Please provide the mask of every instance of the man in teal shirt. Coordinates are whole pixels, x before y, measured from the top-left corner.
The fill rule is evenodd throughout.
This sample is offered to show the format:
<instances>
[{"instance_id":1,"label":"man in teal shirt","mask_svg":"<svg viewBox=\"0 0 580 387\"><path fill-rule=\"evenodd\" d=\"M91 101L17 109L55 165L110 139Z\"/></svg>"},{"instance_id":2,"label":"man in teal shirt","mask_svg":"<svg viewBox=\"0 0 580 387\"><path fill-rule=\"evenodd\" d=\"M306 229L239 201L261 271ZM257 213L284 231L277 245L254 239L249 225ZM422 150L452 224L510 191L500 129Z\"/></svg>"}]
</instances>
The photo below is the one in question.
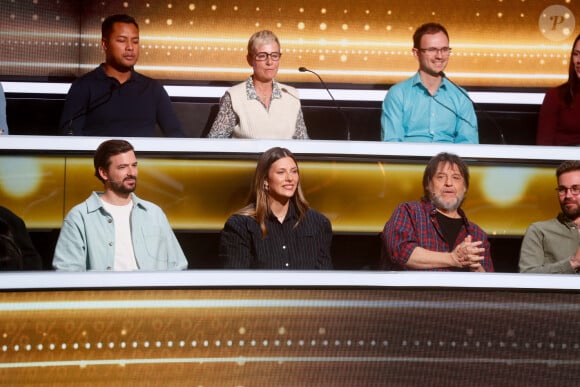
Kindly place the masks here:
<instances>
[{"instance_id":1,"label":"man in teal shirt","mask_svg":"<svg viewBox=\"0 0 580 387\"><path fill-rule=\"evenodd\" d=\"M156 270L186 270L188 263L164 213L157 205L139 198L133 193L136 187L138 171L137 162L132 145L125 140L107 140L99 146L94 157L95 176L104 183L104 193L93 192L86 201L74 207L65 217L56 246L52 265L56 270L71 271L86 271L90 270L111 271Z\"/></svg>"},{"instance_id":2,"label":"man in teal shirt","mask_svg":"<svg viewBox=\"0 0 580 387\"><path fill-rule=\"evenodd\" d=\"M479 143L477 120L471 100L467 97L465 91L446 79L443 72L448 63L450 52L448 32L441 24L428 23L419 27L415 32L413 38L414 43L413 54L418 59L419 69L414 76L391 87L382 105L381 125L383 141L402 142L418 142Z\"/></svg>"}]
</instances>

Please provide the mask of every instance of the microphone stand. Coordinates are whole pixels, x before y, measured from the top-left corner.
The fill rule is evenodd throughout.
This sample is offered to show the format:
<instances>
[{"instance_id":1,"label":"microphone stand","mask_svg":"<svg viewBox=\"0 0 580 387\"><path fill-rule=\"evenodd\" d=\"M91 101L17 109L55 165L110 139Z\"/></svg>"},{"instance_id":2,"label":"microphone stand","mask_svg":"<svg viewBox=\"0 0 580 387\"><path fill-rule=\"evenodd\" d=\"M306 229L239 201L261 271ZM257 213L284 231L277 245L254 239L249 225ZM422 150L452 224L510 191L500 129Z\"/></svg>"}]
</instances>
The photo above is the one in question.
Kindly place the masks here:
<instances>
[{"instance_id":1,"label":"microphone stand","mask_svg":"<svg viewBox=\"0 0 580 387\"><path fill-rule=\"evenodd\" d=\"M331 98L335 106L339 112L344 122L346 131L346 140L350 142L350 126L348 118L343 111L338 103L333 96L330 90L325 83L318 73L305 67L300 67L297 69L301 72L310 72L316 76Z\"/></svg>"},{"instance_id":2,"label":"microphone stand","mask_svg":"<svg viewBox=\"0 0 580 387\"><path fill-rule=\"evenodd\" d=\"M494 126L499 135L500 139L502 145L507 145L504 135L503 131L496 121L485 109L480 109L490 120ZM446 75L442 70L439 74L441 77L446 79L455 87L472 103L474 107L478 106L464 90L464 89L460 87L450 79Z\"/></svg>"}]
</instances>

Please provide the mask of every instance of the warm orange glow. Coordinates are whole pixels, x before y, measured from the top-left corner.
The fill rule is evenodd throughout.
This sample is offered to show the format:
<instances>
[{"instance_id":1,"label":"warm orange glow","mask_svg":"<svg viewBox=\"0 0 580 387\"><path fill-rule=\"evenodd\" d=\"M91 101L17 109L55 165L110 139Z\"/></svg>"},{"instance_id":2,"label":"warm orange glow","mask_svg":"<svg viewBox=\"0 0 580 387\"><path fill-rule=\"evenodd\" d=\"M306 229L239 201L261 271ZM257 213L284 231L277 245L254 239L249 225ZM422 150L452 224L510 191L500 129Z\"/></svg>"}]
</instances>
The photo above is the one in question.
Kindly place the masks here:
<instances>
[{"instance_id":1,"label":"warm orange glow","mask_svg":"<svg viewBox=\"0 0 580 387\"><path fill-rule=\"evenodd\" d=\"M271 29L279 36L284 54L278 79L287 82L317 82L296 70L300 65L312 68L324 75L326 81L336 83L391 84L406 78L417 69L417 64L411 53L413 32L422 23L433 21L443 23L449 31L453 54L446 72L463 85L501 87L547 87L562 83L566 77L571 47L577 28L570 1L561 6L545 0L507 1L479 1L461 2L445 0L432 3L416 0L400 2L312 0L307 3L295 0L263 2L221 0L198 3L176 0L168 4L158 1L103 4L85 9L82 32L79 36L75 2L63 2L62 11L41 10L34 3L12 10L12 17L4 20L0 29L2 43L6 48L1 70L4 75L69 75L73 72L83 73L96 66L103 58L99 43L101 18L105 15L122 12L135 16L140 24L142 49L137 69L157 78L191 81L240 81L252 72L245 60L247 40L252 33L261 29Z\"/></svg>"}]
</instances>

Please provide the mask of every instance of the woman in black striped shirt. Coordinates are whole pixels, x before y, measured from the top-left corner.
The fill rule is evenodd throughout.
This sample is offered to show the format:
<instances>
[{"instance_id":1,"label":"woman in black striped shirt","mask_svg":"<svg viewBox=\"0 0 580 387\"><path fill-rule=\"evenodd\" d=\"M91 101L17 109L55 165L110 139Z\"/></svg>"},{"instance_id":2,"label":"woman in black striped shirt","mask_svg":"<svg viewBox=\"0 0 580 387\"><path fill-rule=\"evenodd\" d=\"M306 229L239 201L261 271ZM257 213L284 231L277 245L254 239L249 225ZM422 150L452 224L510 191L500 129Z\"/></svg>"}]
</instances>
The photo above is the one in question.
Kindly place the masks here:
<instances>
[{"instance_id":1,"label":"woman in black striped shirt","mask_svg":"<svg viewBox=\"0 0 580 387\"><path fill-rule=\"evenodd\" d=\"M225 268L236 269L292 269L301 270L332 269L332 261L330 251L332 236L332 227L330 222L325 216L309 207L301 188L299 170L295 157L288 149L277 147L268 150L259 157L248 202L246 206L231 216L227 221L221 234L220 245L220 257L224 262Z\"/></svg>"}]
</instances>

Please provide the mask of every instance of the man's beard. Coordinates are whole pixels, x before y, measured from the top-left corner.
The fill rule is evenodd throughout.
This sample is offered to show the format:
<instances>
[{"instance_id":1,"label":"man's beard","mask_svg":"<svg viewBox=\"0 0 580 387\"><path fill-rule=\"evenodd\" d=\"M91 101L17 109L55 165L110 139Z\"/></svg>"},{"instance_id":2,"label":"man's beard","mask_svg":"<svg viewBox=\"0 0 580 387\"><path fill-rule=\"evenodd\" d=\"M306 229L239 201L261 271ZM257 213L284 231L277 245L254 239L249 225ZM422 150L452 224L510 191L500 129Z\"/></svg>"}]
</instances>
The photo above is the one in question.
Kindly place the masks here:
<instances>
[{"instance_id":1,"label":"man's beard","mask_svg":"<svg viewBox=\"0 0 580 387\"><path fill-rule=\"evenodd\" d=\"M128 176L120 183L115 182L111 182L111 183L110 187L112 191L121 194L129 194L135 191L137 183L137 178L134 176ZM123 182L127 179L132 179L136 182L135 183L132 187L126 187Z\"/></svg>"},{"instance_id":2,"label":"man's beard","mask_svg":"<svg viewBox=\"0 0 580 387\"><path fill-rule=\"evenodd\" d=\"M461 195L455 200L451 202L446 202L444 201L438 196L435 193L431 192L430 195L431 200L433 204L434 204L436 208L447 211L454 211L458 209L461 205L463 201L464 197L465 196Z\"/></svg>"},{"instance_id":3,"label":"man's beard","mask_svg":"<svg viewBox=\"0 0 580 387\"><path fill-rule=\"evenodd\" d=\"M560 203L560 204L562 211L567 218L573 221L580 217L580 207L576 201L571 202L577 204L575 209L570 209L566 208L566 202Z\"/></svg>"}]
</instances>

